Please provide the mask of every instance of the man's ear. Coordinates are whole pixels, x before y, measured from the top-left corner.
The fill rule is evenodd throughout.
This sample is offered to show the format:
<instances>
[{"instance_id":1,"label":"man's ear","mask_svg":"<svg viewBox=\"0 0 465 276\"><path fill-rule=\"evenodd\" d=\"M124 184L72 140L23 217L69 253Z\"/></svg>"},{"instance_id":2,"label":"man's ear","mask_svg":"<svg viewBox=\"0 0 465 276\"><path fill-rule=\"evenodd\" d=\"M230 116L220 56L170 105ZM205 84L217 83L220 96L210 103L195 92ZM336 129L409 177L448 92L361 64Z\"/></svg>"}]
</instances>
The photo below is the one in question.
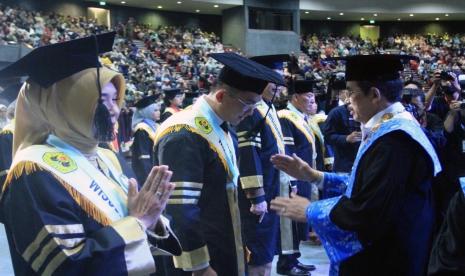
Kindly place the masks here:
<instances>
[{"instance_id":1,"label":"man's ear","mask_svg":"<svg viewBox=\"0 0 465 276\"><path fill-rule=\"evenodd\" d=\"M215 96L216 100L220 103L222 103L223 99L225 95L226 91L225 89L219 89L215 94Z\"/></svg>"},{"instance_id":2,"label":"man's ear","mask_svg":"<svg viewBox=\"0 0 465 276\"><path fill-rule=\"evenodd\" d=\"M370 88L370 96L374 99L379 99L377 100L381 99L381 93L378 88L377 88L373 86L373 87Z\"/></svg>"}]
</instances>

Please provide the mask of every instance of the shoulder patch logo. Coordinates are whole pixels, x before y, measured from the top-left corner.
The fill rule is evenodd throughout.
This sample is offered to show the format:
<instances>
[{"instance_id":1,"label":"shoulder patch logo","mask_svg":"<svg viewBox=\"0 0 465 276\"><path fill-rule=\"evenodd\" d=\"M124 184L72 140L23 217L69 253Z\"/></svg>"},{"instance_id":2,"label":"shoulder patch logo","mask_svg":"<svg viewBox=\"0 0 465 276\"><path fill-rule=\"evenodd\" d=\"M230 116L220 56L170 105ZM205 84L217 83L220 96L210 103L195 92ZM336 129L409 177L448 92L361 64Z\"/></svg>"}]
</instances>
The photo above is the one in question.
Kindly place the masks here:
<instances>
[{"instance_id":1,"label":"shoulder patch logo","mask_svg":"<svg viewBox=\"0 0 465 276\"><path fill-rule=\"evenodd\" d=\"M205 133L208 134L210 134L213 130L212 126L210 124L206 118L202 117L196 117L195 119L195 123L197 127Z\"/></svg>"},{"instance_id":2,"label":"shoulder patch logo","mask_svg":"<svg viewBox=\"0 0 465 276\"><path fill-rule=\"evenodd\" d=\"M65 174L76 170L77 166L74 160L73 160L67 155L62 152L46 152L43 156L42 158L44 162L60 172Z\"/></svg>"}]
</instances>

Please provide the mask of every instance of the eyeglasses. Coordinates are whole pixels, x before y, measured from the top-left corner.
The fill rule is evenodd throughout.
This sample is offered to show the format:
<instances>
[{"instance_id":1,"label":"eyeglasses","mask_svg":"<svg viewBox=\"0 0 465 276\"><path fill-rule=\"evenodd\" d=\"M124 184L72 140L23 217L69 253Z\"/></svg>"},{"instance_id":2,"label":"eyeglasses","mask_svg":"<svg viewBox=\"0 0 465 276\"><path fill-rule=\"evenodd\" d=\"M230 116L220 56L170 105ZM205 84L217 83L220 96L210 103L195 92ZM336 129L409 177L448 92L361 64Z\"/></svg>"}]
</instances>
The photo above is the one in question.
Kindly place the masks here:
<instances>
[{"instance_id":1,"label":"eyeglasses","mask_svg":"<svg viewBox=\"0 0 465 276\"><path fill-rule=\"evenodd\" d=\"M243 100L238 96L233 93L229 92L226 93L232 98L236 100L241 103L244 107L244 109L254 109L260 105L261 101L252 103L248 103Z\"/></svg>"}]
</instances>

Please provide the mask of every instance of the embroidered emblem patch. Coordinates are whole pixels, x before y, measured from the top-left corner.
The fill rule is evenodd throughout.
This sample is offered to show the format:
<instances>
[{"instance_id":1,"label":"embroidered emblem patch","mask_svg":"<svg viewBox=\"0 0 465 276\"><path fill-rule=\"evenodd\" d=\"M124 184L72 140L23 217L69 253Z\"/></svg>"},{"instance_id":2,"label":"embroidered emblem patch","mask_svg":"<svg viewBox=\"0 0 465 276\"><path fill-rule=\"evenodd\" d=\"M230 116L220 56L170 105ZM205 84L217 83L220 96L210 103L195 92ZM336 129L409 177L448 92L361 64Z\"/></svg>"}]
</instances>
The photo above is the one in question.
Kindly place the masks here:
<instances>
[{"instance_id":1,"label":"embroidered emblem patch","mask_svg":"<svg viewBox=\"0 0 465 276\"><path fill-rule=\"evenodd\" d=\"M210 134L212 131L213 130L211 125L210 124L206 119L207 118L201 117L196 117L195 119L195 123L197 127L207 134Z\"/></svg>"},{"instance_id":2,"label":"embroidered emblem patch","mask_svg":"<svg viewBox=\"0 0 465 276\"><path fill-rule=\"evenodd\" d=\"M61 152L48 152L43 155L43 161L47 164L51 166L55 169L62 173L68 173L76 170L77 166L74 160L73 160L67 155Z\"/></svg>"}]
</instances>

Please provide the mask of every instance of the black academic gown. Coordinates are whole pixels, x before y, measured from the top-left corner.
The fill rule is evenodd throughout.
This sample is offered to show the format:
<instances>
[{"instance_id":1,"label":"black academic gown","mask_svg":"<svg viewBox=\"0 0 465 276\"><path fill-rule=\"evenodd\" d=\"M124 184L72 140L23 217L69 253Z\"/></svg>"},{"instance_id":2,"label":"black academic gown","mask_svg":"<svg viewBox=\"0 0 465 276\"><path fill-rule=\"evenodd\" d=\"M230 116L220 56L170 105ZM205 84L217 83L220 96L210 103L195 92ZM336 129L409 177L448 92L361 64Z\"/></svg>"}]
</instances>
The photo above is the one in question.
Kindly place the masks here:
<instances>
[{"instance_id":1,"label":"black academic gown","mask_svg":"<svg viewBox=\"0 0 465 276\"><path fill-rule=\"evenodd\" d=\"M385 135L377 140L363 156L357 169L351 199L343 196L330 212L330 220L342 229L355 232L363 246L363 250L342 262L340 268L340 275L352 275L356 276L371 275L395 275L416 276L425 275L432 238L434 219L432 201L431 184L433 176L433 165L431 159L418 143L402 132L395 131Z\"/></svg>"},{"instance_id":2,"label":"black academic gown","mask_svg":"<svg viewBox=\"0 0 465 276\"><path fill-rule=\"evenodd\" d=\"M186 266L190 266L192 262L205 259L204 250L207 250L210 258L210 266L220 275L237 275L237 270L234 235L226 188L227 174L216 152L212 150L208 141L199 135L184 129L164 135L156 144L154 148L154 165L168 165L173 174L171 181L175 183L176 187L168 202L166 209L167 216L171 218L171 227L178 237L187 260ZM165 275L190 275L193 273L171 268L167 263Z\"/></svg>"},{"instance_id":3,"label":"black academic gown","mask_svg":"<svg viewBox=\"0 0 465 276\"><path fill-rule=\"evenodd\" d=\"M12 160L12 154L13 134L8 131L4 131L0 133L0 195L1 193L2 187L4 182L6 178L6 174L7 172L10 167ZM1 222L1 217L0 220Z\"/></svg>"},{"instance_id":4,"label":"black academic gown","mask_svg":"<svg viewBox=\"0 0 465 276\"><path fill-rule=\"evenodd\" d=\"M333 172L345 172L349 173L351 171L360 143L350 143L346 141L346 137L355 130L355 122L351 118L346 105L337 107L330 111L326 120L323 128L321 129L324 134L325 140L333 149L334 157Z\"/></svg>"},{"instance_id":5,"label":"black academic gown","mask_svg":"<svg viewBox=\"0 0 465 276\"><path fill-rule=\"evenodd\" d=\"M245 243L251 254L248 265L263 265L272 261L274 256L278 254L280 250L279 242L280 224L279 218L275 212L267 212L260 224L258 216L250 212L251 204L257 197L253 198L249 195L254 193L258 190L265 194L259 202L266 201L269 207L271 200L280 195L280 171L275 168L270 161L271 156L279 153L276 138L273 133L272 128L268 123L263 122L263 116L256 108L252 115L244 119L236 128L239 141L239 156L240 186L238 197ZM261 128L253 136L248 132L259 124L261 124Z\"/></svg>"},{"instance_id":6,"label":"black academic gown","mask_svg":"<svg viewBox=\"0 0 465 276\"><path fill-rule=\"evenodd\" d=\"M283 129L289 136L288 141L290 137L293 141L293 145L288 146L290 153L294 153L307 163L311 165L313 162L313 152L312 141L308 140L306 135L293 123L289 119L285 118L280 118L281 125ZM310 199L311 193L311 186L310 182L297 180L292 182L297 186L297 195ZM294 223L294 227L297 234L296 238L300 241L304 241L307 240L310 229L308 223Z\"/></svg>"},{"instance_id":7,"label":"black academic gown","mask_svg":"<svg viewBox=\"0 0 465 276\"><path fill-rule=\"evenodd\" d=\"M132 163L131 161L132 168L136 176L139 186L142 186L151 170L153 165L153 141L145 130L139 128L134 135L134 139L133 143L131 147L132 155Z\"/></svg>"},{"instance_id":8,"label":"black academic gown","mask_svg":"<svg viewBox=\"0 0 465 276\"><path fill-rule=\"evenodd\" d=\"M450 202L449 208L439 233L436 239L431 253L428 270L428 276L455 275L465 275L465 197L464 193L461 189L455 195Z\"/></svg>"},{"instance_id":9,"label":"black academic gown","mask_svg":"<svg viewBox=\"0 0 465 276\"><path fill-rule=\"evenodd\" d=\"M6 189L0 202L0 212L5 219L4 222L14 271L15 275L127 275L137 272L139 260L137 254L138 248L145 246L143 239L144 233L137 233L139 226L138 222L131 216L105 226L79 204L85 201L79 199L78 192L71 194L61 180L46 170L36 167L32 171L24 172L18 177L13 179ZM157 240L148 235L148 243L180 255L180 248L178 243L171 234L167 240ZM128 269L127 262L131 262L132 269ZM93 208L92 202L87 208ZM132 231L123 231L130 228Z\"/></svg>"}]
</instances>

